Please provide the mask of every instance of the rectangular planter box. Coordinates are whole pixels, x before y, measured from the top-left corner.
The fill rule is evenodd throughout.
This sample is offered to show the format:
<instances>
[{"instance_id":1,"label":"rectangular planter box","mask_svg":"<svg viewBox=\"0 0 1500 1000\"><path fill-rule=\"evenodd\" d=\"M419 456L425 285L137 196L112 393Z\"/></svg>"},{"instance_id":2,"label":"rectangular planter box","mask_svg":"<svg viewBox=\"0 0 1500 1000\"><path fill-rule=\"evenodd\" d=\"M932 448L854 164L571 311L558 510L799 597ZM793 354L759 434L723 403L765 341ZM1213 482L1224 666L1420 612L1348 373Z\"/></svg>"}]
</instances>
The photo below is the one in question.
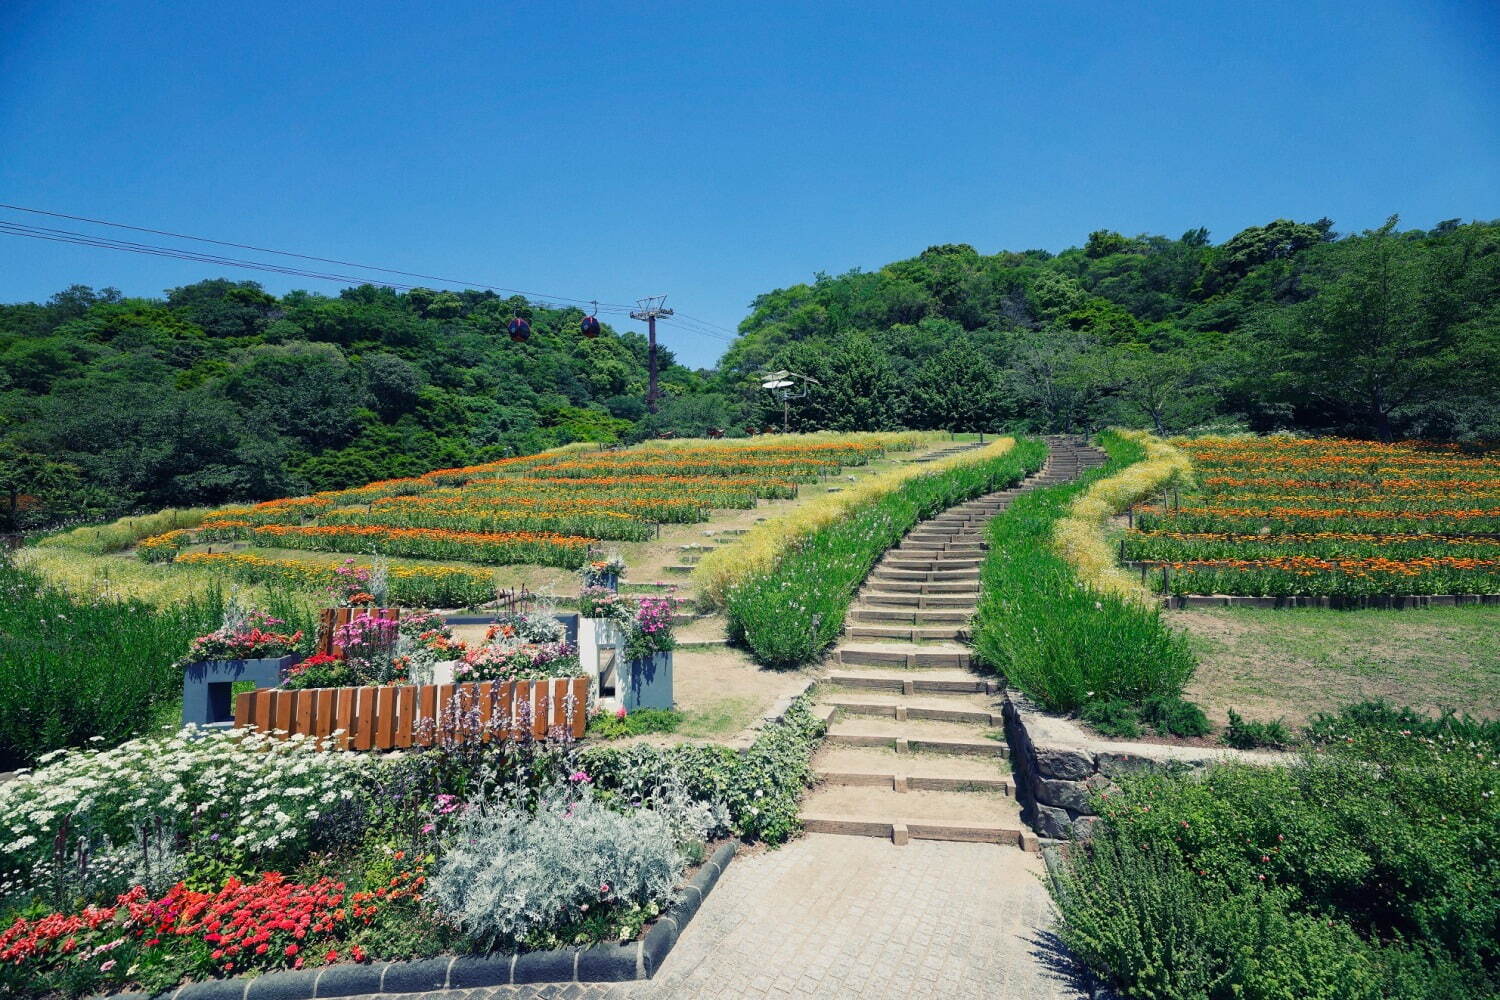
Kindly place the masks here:
<instances>
[{"instance_id":1,"label":"rectangular planter box","mask_svg":"<svg viewBox=\"0 0 1500 1000\"><path fill-rule=\"evenodd\" d=\"M588 676L532 680L286 690L259 690L242 694L235 700L234 725L238 728L255 728L284 738L297 733L320 738L328 748L363 750L408 748L477 738L483 740L527 735L538 740L560 736L581 737L585 728L590 680ZM455 721L455 714L466 715L477 724L477 731Z\"/></svg>"},{"instance_id":2,"label":"rectangular planter box","mask_svg":"<svg viewBox=\"0 0 1500 1000\"><path fill-rule=\"evenodd\" d=\"M235 682L250 681L262 687L274 687L281 683L287 669L303 658L299 653L277 658L203 661L189 664L184 668L182 722L184 726L224 726L233 722L232 687Z\"/></svg>"},{"instance_id":3,"label":"rectangular planter box","mask_svg":"<svg viewBox=\"0 0 1500 1000\"><path fill-rule=\"evenodd\" d=\"M622 703L627 712L642 708L671 709L674 703L673 672L673 651L668 651L628 661L620 671L619 692Z\"/></svg>"}]
</instances>

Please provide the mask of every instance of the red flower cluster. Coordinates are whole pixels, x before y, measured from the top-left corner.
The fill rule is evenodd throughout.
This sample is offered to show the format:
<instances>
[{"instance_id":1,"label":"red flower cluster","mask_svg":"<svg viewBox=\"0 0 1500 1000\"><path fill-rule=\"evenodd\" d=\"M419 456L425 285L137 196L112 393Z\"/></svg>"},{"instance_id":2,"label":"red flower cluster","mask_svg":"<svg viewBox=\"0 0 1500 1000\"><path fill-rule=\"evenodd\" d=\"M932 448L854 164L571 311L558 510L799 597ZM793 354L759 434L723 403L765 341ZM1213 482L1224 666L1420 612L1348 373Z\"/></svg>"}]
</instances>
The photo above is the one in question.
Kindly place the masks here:
<instances>
[{"instance_id":1,"label":"red flower cluster","mask_svg":"<svg viewBox=\"0 0 1500 1000\"><path fill-rule=\"evenodd\" d=\"M397 873L385 887L346 895L345 884L325 877L307 885L289 881L280 873L268 872L251 884L231 877L217 893L196 892L179 883L159 899L151 899L140 885L118 897L116 907L88 907L78 915L53 914L33 920L19 919L0 934L0 963L51 965L61 962L85 961L133 938L141 949L170 949L179 941L188 946L195 939L211 947L211 960L225 973L252 968L303 967L305 948L313 947L313 963L338 961L342 941L352 930L372 924L385 907L401 901L420 902L425 876L420 867ZM368 955L357 944L347 949L348 958L363 962Z\"/></svg>"}]
</instances>

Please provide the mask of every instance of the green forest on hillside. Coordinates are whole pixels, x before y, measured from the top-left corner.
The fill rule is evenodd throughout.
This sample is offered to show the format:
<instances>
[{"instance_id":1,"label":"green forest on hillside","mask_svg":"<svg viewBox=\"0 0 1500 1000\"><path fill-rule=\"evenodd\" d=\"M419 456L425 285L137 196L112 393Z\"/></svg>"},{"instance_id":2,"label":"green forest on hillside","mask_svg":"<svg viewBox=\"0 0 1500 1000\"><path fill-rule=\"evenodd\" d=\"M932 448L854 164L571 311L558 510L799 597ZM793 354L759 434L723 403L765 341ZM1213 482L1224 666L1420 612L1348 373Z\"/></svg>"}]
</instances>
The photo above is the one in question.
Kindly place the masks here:
<instances>
[{"instance_id":1,"label":"green forest on hillside","mask_svg":"<svg viewBox=\"0 0 1500 1000\"><path fill-rule=\"evenodd\" d=\"M1378 230L1337 239L1328 220L1307 224L1278 219L1214 246L1202 228L1173 239L1095 231L1081 249L981 255L968 245L944 245L871 273L852 272L762 295L721 363L721 376L781 366L813 377L825 387L792 406L796 427L1012 428L1077 432L1116 423L1175 432L1222 419L1263 431L1285 428L1365 437L1500 438L1500 223L1443 222L1430 231L1398 231L1394 218Z\"/></svg>"},{"instance_id":2,"label":"green forest on hillside","mask_svg":"<svg viewBox=\"0 0 1500 1000\"><path fill-rule=\"evenodd\" d=\"M365 284L330 296L296 290L278 298L251 281L207 280L146 300L74 285L43 304L0 305L0 530L156 507L269 498L489 460L577 440L613 441L779 425L781 408L757 389L756 374L782 366L818 380L816 388L790 405L793 430L951 429L1085 431L1117 423L1174 432L1214 423L1375 437L1500 439L1500 222L1443 222L1430 230L1401 231L1394 218L1377 230L1339 238L1329 222L1273 221L1214 245L1202 228L1175 239L1096 231L1080 249L982 254L965 244L932 247L911 259L759 295L716 371L689 372L662 350L665 403L657 416L645 412L646 338L608 329L594 341L577 332L582 313L474 291L394 290ZM533 321L531 342L512 344L504 326L517 313Z\"/></svg>"}]
</instances>

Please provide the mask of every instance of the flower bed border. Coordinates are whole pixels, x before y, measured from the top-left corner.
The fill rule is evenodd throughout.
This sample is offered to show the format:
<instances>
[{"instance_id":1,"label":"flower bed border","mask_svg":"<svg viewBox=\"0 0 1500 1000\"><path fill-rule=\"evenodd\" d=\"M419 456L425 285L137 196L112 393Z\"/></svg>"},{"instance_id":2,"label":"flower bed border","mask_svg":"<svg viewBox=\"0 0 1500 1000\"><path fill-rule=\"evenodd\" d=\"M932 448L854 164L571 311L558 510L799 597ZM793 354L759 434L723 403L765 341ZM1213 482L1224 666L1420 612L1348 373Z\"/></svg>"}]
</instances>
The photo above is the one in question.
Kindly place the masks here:
<instances>
[{"instance_id":1,"label":"flower bed border","mask_svg":"<svg viewBox=\"0 0 1500 1000\"><path fill-rule=\"evenodd\" d=\"M1343 610L1374 609L1398 610L1433 607L1488 606L1500 605L1500 594L1419 594L1347 595L1292 595L1268 596L1206 594L1166 595L1161 598L1163 606L1170 609L1192 609L1234 607L1273 609L1300 608L1319 608Z\"/></svg>"},{"instance_id":2,"label":"flower bed border","mask_svg":"<svg viewBox=\"0 0 1500 1000\"><path fill-rule=\"evenodd\" d=\"M735 855L738 843L731 841L718 847L683 888L681 896L636 941L518 953L495 952L485 955L455 955L421 960L338 964L311 969L273 972L253 977L191 982L169 993L155 994L155 1000L307 1000L375 994L400 994L524 984L625 982L652 978ZM153 995L139 992L108 995L108 1000L153 1000Z\"/></svg>"}]
</instances>

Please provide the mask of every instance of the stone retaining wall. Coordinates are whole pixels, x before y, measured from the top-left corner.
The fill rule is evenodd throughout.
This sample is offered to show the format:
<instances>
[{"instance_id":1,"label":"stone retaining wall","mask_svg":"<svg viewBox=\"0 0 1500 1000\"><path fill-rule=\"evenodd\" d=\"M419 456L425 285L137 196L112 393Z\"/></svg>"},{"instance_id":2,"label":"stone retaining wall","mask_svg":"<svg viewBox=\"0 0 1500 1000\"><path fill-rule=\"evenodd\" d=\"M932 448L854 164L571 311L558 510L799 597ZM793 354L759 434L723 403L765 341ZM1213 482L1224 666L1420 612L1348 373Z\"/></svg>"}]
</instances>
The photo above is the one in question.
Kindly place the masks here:
<instances>
[{"instance_id":1,"label":"stone retaining wall","mask_svg":"<svg viewBox=\"0 0 1500 1000\"><path fill-rule=\"evenodd\" d=\"M1146 769L1200 769L1216 761L1231 759L1264 764L1285 763L1290 755L1265 752L1249 752L1223 748L1149 744L1107 740L1090 733L1073 721L1043 711L1018 690L1006 689L1003 706L1004 730L1009 747L1023 820L1046 839L1087 839L1098 817L1093 808L1092 793L1115 789L1114 779L1125 772Z\"/></svg>"}]
</instances>

